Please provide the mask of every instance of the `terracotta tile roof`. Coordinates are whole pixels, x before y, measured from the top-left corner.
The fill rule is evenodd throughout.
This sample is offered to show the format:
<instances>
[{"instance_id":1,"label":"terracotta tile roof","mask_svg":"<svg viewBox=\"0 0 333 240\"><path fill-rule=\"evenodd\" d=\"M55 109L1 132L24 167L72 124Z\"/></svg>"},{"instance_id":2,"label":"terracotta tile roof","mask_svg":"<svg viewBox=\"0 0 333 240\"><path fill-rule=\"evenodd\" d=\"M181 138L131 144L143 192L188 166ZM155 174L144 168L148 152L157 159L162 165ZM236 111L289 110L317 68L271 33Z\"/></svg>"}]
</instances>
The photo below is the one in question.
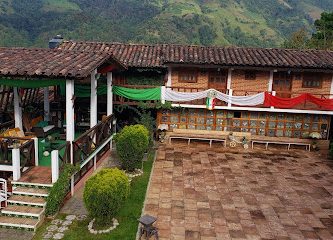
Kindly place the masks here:
<instances>
[{"instance_id":1,"label":"terracotta tile roof","mask_svg":"<svg viewBox=\"0 0 333 240\"><path fill-rule=\"evenodd\" d=\"M255 67L288 68L311 69L333 70L333 51L309 50L279 49L259 48L223 47L211 47L201 46L179 45L157 44L153 45L135 44L110 43L94 42L85 42L65 41L60 46L61 49L86 51L99 51L111 53L121 62L130 67L165 67L167 63L184 64L209 64L226 66Z\"/></svg>"},{"instance_id":2,"label":"terracotta tile roof","mask_svg":"<svg viewBox=\"0 0 333 240\"><path fill-rule=\"evenodd\" d=\"M153 45L131 44L113 43L91 42L80 42L66 41L61 44L60 48L68 50L91 51L100 51L112 54L117 59L124 64L129 67L164 67L162 59L163 53L165 50L166 45Z\"/></svg>"},{"instance_id":3,"label":"terracotta tile roof","mask_svg":"<svg viewBox=\"0 0 333 240\"><path fill-rule=\"evenodd\" d=\"M40 49L32 48L28 49L24 48L0 48L0 76L13 76L36 77L48 77L63 78L65 77L71 79L80 78L84 78L90 75L92 71L108 60L113 59L108 53L87 51L71 51L55 49Z\"/></svg>"}]
</instances>

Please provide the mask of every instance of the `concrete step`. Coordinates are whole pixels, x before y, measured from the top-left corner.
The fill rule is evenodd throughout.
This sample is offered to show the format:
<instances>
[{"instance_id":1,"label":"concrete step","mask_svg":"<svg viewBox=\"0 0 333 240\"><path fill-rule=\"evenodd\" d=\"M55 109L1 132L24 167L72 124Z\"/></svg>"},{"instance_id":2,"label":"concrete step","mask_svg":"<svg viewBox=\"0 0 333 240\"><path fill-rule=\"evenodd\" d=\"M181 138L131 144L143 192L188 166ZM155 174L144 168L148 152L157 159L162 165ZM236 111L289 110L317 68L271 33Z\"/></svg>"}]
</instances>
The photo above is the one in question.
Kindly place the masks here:
<instances>
[{"instance_id":1,"label":"concrete step","mask_svg":"<svg viewBox=\"0 0 333 240\"><path fill-rule=\"evenodd\" d=\"M41 197L47 197L48 195L48 189L46 188L30 187L20 186L20 185L13 188L13 195L25 195Z\"/></svg>"},{"instance_id":2,"label":"concrete step","mask_svg":"<svg viewBox=\"0 0 333 240\"><path fill-rule=\"evenodd\" d=\"M11 205L16 205L14 204L21 205L35 206L44 207L46 204L46 199L42 197L29 196L23 195L12 195L7 201L8 204Z\"/></svg>"},{"instance_id":3,"label":"concrete step","mask_svg":"<svg viewBox=\"0 0 333 240\"><path fill-rule=\"evenodd\" d=\"M0 215L0 226L3 227L12 228L23 229L27 229L33 231L35 231L38 225L39 221L38 219L27 218L11 217L2 215L1 217Z\"/></svg>"},{"instance_id":4,"label":"concrete step","mask_svg":"<svg viewBox=\"0 0 333 240\"><path fill-rule=\"evenodd\" d=\"M12 216L27 217L40 219L40 218L44 211L44 209L40 207L35 207L24 205L9 205L1 210L2 215Z\"/></svg>"},{"instance_id":5,"label":"concrete step","mask_svg":"<svg viewBox=\"0 0 333 240\"><path fill-rule=\"evenodd\" d=\"M49 184L37 183L25 182L13 181L10 183L14 186L18 186L31 187L46 188L48 189L52 187L53 185L54 184Z\"/></svg>"}]
</instances>

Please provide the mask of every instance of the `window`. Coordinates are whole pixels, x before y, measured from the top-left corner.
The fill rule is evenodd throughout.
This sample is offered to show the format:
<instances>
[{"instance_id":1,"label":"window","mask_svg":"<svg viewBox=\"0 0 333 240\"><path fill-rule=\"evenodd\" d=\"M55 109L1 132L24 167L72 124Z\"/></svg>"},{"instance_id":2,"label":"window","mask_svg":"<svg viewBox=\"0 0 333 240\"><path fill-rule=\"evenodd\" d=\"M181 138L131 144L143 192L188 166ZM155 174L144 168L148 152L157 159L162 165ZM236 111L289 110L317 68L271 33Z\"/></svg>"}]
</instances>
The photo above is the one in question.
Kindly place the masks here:
<instances>
[{"instance_id":1,"label":"window","mask_svg":"<svg viewBox=\"0 0 333 240\"><path fill-rule=\"evenodd\" d=\"M187 71L179 71L179 82L190 83L196 83L197 81L197 75L198 75L196 70L189 70Z\"/></svg>"},{"instance_id":2,"label":"window","mask_svg":"<svg viewBox=\"0 0 333 240\"><path fill-rule=\"evenodd\" d=\"M256 78L256 72L254 71L245 71L245 80L255 80Z\"/></svg>"},{"instance_id":3,"label":"window","mask_svg":"<svg viewBox=\"0 0 333 240\"><path fill-rule=\"evenodd\" d=\"M221 71L210 71L209 74L209 88L222 89L226 89L227 85L227 71L223 70L219 70Z\"/></svg>"},{"instance_id":4,"label":"window","mask_svg":"<svg viewBox=\"0 0 333 240\"><path fill-rule=\"evenodd\" d=\"M305 73L303 74L303 78L302 87L305 88L321 88L322 86L322 74L318 73Z\"/></svg>"}]
</instances>

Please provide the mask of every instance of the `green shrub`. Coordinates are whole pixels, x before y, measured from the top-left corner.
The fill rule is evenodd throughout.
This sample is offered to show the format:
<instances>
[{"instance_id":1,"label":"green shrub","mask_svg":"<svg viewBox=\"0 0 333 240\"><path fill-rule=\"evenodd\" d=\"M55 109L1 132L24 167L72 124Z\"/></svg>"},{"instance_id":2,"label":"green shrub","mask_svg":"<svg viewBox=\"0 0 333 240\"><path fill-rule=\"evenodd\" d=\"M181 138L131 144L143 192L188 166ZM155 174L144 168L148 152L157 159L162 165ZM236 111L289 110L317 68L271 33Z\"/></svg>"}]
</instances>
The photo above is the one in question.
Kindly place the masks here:
<instances>
[{"instance_id":1,"label":"green shrub","mask_svg":"<svg viewBox=\"0 0 333 240\"><path fill-rule=\"evenodd\" d=\"M116 150L119 157L122 163L122 167L126 170L130 171L134 171L136 167L140 167L144 154L148 150L149 138L149 131L142 125L136 124L138 125L125 126L119 134L117 134L115 139L116 145Z\"/></svg>"},{"instance_id":2,"label":"green shrub","mask_svg":"<svg viewBox=\"0 0 333 240\"><path fill-rule=\"evenodd\" d=\"M139 119L135 119L135 120L137 123L142 125L145 126L149 133L149 142L148 146L149 148L153 147L153 138L154 130L156 127L156 122L154 118L152 116L150 111L146 112L144 109L140 115Z\"/></svg>"},{"instance_id":3,"label":"green shrub","mask_svg":"<svg viewBox=\"0 0 333 240\"><path fill-rule=\"evenodd\" d=\"M118 169L114 168L115 169L103 169L98 173L94 176L89 179L86 183L83 196L85 205L91 217L96 218L97 225L98 224L104 225L113 219L120 208L122 203L125 201L129 194L130 187L128 178L124 172Z\"/></svg>"},{"instance_id":4,"label":"green shrub","mask_svg":"<svg viewBox=\"0 0 333 240\"><path fill-rule=\"evenodd\" d=\"M60 209L65 197L69 191L70 183L71 176L77 171L80 170L78 169L80 168L70 164L66 164L64 167L63 171L60 175L58 179L54 184L49 193L49 196L47 197L46 208L45 213L47 216L56 214L59 210Z\"/></svg>"}]
</instances>

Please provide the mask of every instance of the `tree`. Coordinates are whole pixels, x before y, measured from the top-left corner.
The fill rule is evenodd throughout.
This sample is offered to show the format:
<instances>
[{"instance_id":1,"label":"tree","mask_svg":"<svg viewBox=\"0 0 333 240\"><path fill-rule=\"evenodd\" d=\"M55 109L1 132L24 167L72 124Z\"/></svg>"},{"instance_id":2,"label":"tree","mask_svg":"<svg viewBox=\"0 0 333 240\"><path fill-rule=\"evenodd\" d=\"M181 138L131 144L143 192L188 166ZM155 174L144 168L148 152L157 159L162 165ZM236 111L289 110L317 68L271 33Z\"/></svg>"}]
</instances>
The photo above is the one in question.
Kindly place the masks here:
<instances>
[{"instance_id":1,"label":"tree","mask_svg":"<svg viewBox=\"0 0 333 240\"><path fill-rule=\"evenodd\" d=\"M303 49L308 48L309 41L309 37L308 33L304 28L301 29L293 33L290 38L284 41L283 46L284 48L297 49Z\"/></svg>"},{"instance_id":2,"label":"tree","mask_svg":"<svg viewBox=\"0 0 333 240\"><path fill-rule=\"evenodd\" d=\"M310 43L312 47L319 49L333 49L333 12L329 13L327 12L323 12L320 19L316 20L314 24L316 29L316 31L312 36Z\"/></svg>"}]
</instances>

